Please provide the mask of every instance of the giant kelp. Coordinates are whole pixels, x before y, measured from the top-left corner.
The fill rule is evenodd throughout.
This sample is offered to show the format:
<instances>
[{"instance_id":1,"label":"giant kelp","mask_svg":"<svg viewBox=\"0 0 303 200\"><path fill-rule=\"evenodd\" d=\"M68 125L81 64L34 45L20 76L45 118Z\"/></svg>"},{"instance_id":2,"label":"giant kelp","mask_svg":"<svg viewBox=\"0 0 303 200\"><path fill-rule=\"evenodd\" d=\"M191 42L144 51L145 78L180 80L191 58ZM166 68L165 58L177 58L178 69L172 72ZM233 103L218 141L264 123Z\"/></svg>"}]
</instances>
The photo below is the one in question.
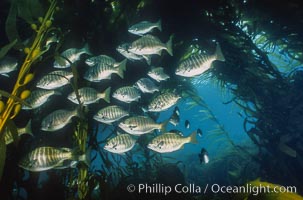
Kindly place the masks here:
<instances>
[{"instance_id":1,"label":"giant kelp","mask_svg":"<svg viewBox=\"0 0 303 200\"><path fill-rule=\"evenodd\" d=\"M217 32L217 36L226 50L225 56L227 60L224 67L217 66L213 73L214 76L226 84L231 84L235 86L231 88L236 97L234 101L241 105L242 108L247 111L245 123L251 123L254 127L247 130L247 134L260 148L260 163L262 168L266 169L263 176L269 176L273 179L282 178L278 181L287 181L300 185L300 178L297 179L298 169L302 168L302 162L299 154L300 150L297 142L302 140L297 133L302 131L301 127L295 124L302 119L298 114L291 114L300 112L299 100L303 94L290 82L288 77L283 74L279 71L279 66L275 66L271 61L267 54L265 49L260 48L259 44L254 41L254 37L262 31L266 32L267 37L266 43L271 43L282 51L291 52L295 52L299 55L300 50L297 48L302 44L298 41L301 30L296 27L297 20L292 24L283 20L280 21L282 14L275 13L281 10L279 6L270 7L272 15L260 11L260 7L255 11L262 13L259 15L250 13L252 4L239 1L232 1L225 4L218 0L220 10L210 6L206 11L213 14L207 17L210 23ZM300 18L302 13L290 14L293 8L288 7L285 12L293 18ZM277 175L282 173L291 178L287 180ZM283 46L278 46L281 40L288 44ZM241 25L241 21L245 21L246 19L247 23ZM275 163L275 168L271 169L272 163ZM287 161L292 164L286 165ZM295 1L293 5L298 5ZM298 61L301 56L297 56ZM256 4L256 7L262 5ZM255 20L252 20L252 15Z\"/></svg>"}]
</instances>

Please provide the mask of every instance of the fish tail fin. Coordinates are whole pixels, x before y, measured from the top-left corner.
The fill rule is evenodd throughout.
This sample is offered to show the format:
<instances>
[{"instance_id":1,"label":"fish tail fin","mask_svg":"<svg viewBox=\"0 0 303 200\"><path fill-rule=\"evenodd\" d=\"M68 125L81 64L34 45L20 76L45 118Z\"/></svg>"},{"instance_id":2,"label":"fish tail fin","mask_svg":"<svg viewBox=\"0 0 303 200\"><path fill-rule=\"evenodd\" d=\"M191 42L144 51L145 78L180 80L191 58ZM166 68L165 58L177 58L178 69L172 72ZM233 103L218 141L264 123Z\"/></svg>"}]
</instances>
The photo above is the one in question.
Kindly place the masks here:
<instances>
[{"instance_id":1,"label":"fish tail fin","mask_svg":"<svg viewBox=\"0 0 303 200\"><path fill-rule=\"evenodd\" d=\"M189 138L189 142L195 144L197 144L198 143L197 138L197 131L193 131L188 138Z\"/></svg>"},{"instance_id":2,"label":"fish tail fin","mask_svg":"<svg viewBox=\"0 0 303 200\"><path fill-rule=\"evenodd\" d=\"M79 156L79 152L78 150L74 150L73 153L73 160L75 160L83 162L89 167L90 167L91 162L91 158L90 156L92 148L90 148L92 147L88 148L84 154L80 155Z\"/></svg>"},{"instance_id":3,"label":"fish tail fin","mask_svg":"<svg viewBox=\"0 0 303 200\"><path fill-rule=\"evenodd\" d=\"M105 101L108 103L110 103L110 97L111 87L108 87L104 92L100 94L100 97Z\"/></svg>"},{"instance_id":4,"label":"fish tail fin","mask_svg":"<svg viewBox=\"0 0 303 200\"><path fill-rule=\"evenodd\" d=\"M166 120L162 123L160 125L160 130L162 133L166 132L166 127L170 120L169 118L168 120Z\"/></svg>"},{"instance_id":5,"label":"fish tail fin","mask_svg":"<svg viewBox=\"0 0 303 200\"><path fill-rule=\"evenodd\" d=\"M166 49L169 54L169 55L173 56L172 43L173 35L171 35L167 43L166 44Z\"/></svg>"},{"instance_id":6,"label":"fish tail fin","mask_svg":"<svg viewBox=\"0 0 303 200\"><path fill-rule=\"evenodd\" d=\"M157 28L162 32L162 22L160 18L157 23L155 24L157 24Z\"/></svg>"},{"instance_id":7,"label":"fish tail fin","mask_svg":"<svg viewBox=\"0 0 303 200\"><path fill-rule=\"evenodd\" d=\"M216 60L218 60L224 62L225 60L225 58L223 54L219 43L218 43L216 47L215 56L216 56Z\"/></svg>"},{"instance_id":8,"label":"fish tail fin","mask_svg":"<svg viewBox=\"0 0 303 200\"><path fill-rule=\"evenodd\" d=\"M33 138L34 136L32 130L32 124L31 119L30 119L24 128L22 132L18 133L21 134L28 134L32 136Z\"/></svg>"},{"instance_id":9,"label":"fish tail fin","mask_svg":"<svg viewBox=\"0 0 303 200\"><path fill-rule=\"evenodd\" d=\"M92 148L90 147L86 150L85 154L84 154L80 156L79 155L79 160L84 162L89 168L91 164L91 157L90 156Z\"/></svg>"},{"instance_id":10,"label":"fish tail fin","mask_svg":"<svg viewBox=\"0 0 303 200\"><path fill-rule=\"evenodd\" d=\"M118 67L118 71L117 72L118 76L122 78L123 80L124 76L124 72L126 69L126 65L127 59L124 59L123 61L119 63Z\"/></svg>"},{"instance_id":11,"label":"fish tail fin","mask_svg":"<svg viewBox=\"0 0 303 200\"><path fill-rule=\"evenodd\" d=\"M82 52L89 55L93 55L89 49L89 47L88 43L85 43L84 47L81 49L81 53Z\"/></svg>"}]
</instances>

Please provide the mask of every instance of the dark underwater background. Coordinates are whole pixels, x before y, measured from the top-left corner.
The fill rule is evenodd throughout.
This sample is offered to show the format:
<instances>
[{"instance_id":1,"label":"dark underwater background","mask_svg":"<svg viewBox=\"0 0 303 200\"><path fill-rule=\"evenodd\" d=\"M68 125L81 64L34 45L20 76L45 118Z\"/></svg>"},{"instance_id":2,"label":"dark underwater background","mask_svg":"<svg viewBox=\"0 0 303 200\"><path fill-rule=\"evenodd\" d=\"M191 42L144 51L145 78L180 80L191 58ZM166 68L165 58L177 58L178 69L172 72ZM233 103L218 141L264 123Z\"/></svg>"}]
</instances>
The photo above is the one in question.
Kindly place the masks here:
<instances>
[{"instance_id":1,"label":"dark underwater background","mask_svg":"<svg viewBox=\"0 0 303 200\"><path fill-rule=\"evenodd\" d=\"M254 196L250 194L216 193L209 191L205 194L200 193L144 194L126 191L129 184L163 184L169 186L194 184L203 188L207 185L241 186L260 178L260 182L296 187L298 195L303 195L302 171L303 165L303 73L302 69L303 55L303 3L298 0L279 1L267 0L199 0L178 1L166 0L74 0L58 1L58 11L53 15L53 25L60 36L60 42L52 47L32 68L36 79L26 87L30 90L34 90L36 81L52 69L55 51L61 52L69 48L81 48L87 43L93 55L106 54L120 61L125 58L116 51L117 46L125 42L134 41L138 37L127 32L128 28L135 23L146 20L154 22L161 19L163 31L155 30L151 33L164 42L173 34L173 57L164 52L159 56L155 54L152 58L152 66L162 66L171 78L160 86L169 89L177 89L186 95L176 105L180 110L180 122L176 127L169 123L166 130L177 129L186 136L198 129L202 129L202 135L197 136L198 144L185 144L184 148L172 153L162 154L153 152L145 147L150 138L144 137L140 138L134 149L124 155L119 155L108 152L102 149L108 138L113 136L118 127L98 123L92 117L95 111L108 105L103 101L90 106L86 117L88 125L87 147L91 147L91 161L86 178L87 194L82 199L270 199L292 199L287 196L280 197L267 195ZM14 120L17 127L23 127L31 118L34 137L23 135L17 144L7 144L5 165L0 185L0 200L26 199L30 200L43 199L80 199L77 180L78 174L77 168L53 169L42 172L30 172L18 167L18 160L28 152L38 146L73 147L75 143L73 133L76 124L75 120L65 128L56 132L44 132L40 130L41 119L56 109L68 108L72 109L73 105L66 99L66 95L74 90L70 87L65 87L59 90L62 95L54 97L39 109L32 111L21 111ZM1 0L0 5L0 47L12 42L7 29L7 20L12 3L19 4L19 14L16 18L16 27L23 42L34 34L26 14L36 23L38 16L43 16L49 5L48 1L28 0ZM190 78L178 77L174 72L181 58L194 52L212 55L218 42L225 57L225 62L214 61L209 71L201 76ZM89 85L103 91L110 85L113 91L121 86L130 85L146 75L150 67L143 61L128 61L123 80L115 74L111 79ZM133 113L140 113L153 96L147 95L139 101L126 106L112 98L111 103L120 104ZM0 76L0 89L11 93L19 70L10 73L10 77ZM88 84L82 77L86 67L84 61L89 55L83 55L77 63L79 77L78 88ZM23 61L25 56L22 50L27 45L25 42L12 49L7 54L18 59L19 66ZM160 113L151 115L158 123L169 118L173 111L173 107ZM201 163L199 155L202 148L206 148L210 160L207 164ZM29 13L23 13L20 5L32 4ZM184 124L187 119L191 123L188 129Z\"/></svg>"}]
</instances>

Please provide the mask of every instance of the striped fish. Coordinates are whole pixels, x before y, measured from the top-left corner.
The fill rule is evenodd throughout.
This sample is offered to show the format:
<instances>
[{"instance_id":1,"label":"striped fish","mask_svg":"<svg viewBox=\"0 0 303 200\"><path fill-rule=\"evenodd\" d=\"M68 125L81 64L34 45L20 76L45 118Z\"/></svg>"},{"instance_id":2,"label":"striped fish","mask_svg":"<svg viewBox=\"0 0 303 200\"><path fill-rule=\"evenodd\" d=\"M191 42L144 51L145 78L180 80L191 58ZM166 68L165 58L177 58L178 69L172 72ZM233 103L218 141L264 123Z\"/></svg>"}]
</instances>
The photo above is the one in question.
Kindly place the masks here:
<instances>
[{"instance_id":1,"label":"striped fish","mask_svg":"<svg viewBox=\"0 0 303 200\"><path fill-rule=\"evenodd\" d=\"M184 137L179 134L174 132L170 132L164 133L152 139L152 141L148 144L147 148L148 148L157 152L162 153L167 153L175 151L180 149L183 148L184 144L188 143L192 143L196 144L197 142L196 136L197 134L195 130L190 136L186 137Z\"/></svg>"},{"instance_id":2,"label":"striped fish","mask_svg":"<svg viewBox=\"0 0 303 200\"><path fill-rule=\"evenodd\" d=\"M85 62L88 66L101 65L101 66L105 65L109 65L115 67L117 67L121 65L122 64L116 61L116 60L109 56L105 55L101 55L97 56L91 57L85 60Z\"/></svg>"},{"instance_id":3,"label":"striped fish","mask_svg":"<svg viewBox=\"0 0 303 200\"><path fill-rule=\"evenodd\" d=\"M162 30L162 28L161 19L154 23L147 21L142 21L138 23L131 26L127 31L133 34L141 36L147 33L152 31L154 28L158 28L161 32Z\"/></svg>"},{"instance_id":4,"label":"striped fish","mask_svg":"<svg viewBox=\"0 0 303 200\"><path fill-rule=\"evenodd\" d=\"M149 71L147 75L150 76L150 77L158 82L164 81L169 78L171 78L166 74L164 73L164 69L161 67L156 67L158 68L153 68Z\"/></svg>"},{"instance_id":5,"label":"striped fish","mask_svg":"<svg viewBox=\"0 0 303 200\"><path fill-rule=\"evenodd\" d=\"M149 55L156 54L161 55L162 50L166 50L171 56L173 56L172 47L172 35L166 44L163 44L157 37L147 34L149 35L145 35L133 42L132 43L128 50L133 53L139 55Z\"/></svg>"},{"instance_id":6,"label":"striped fish","mask_svg":"<svg viewBox=\"0 0 303 200\"><path fill-rule=\"evenodd\" d=\"M107 103L110 103L110 93L111 87L108 87L105 91L100 93L96 90L93 88L88 87L84 87L78 90L78 91L80 98L81 104L82 102L84 106L85 105L91 104L96 102L100 99L104 99ZM72 93L68 95L68 99L74 103L79 104L75 92L72 92Z\"/></svg>"},{"instance_id":7,"label":"striped fish","mask_svg":"<svg viewBox=\"0 0 303 200\"><path fill-rule=\"evenodd\" d=\"M116 49L117 51L129 60L131 60L132 61L145 59L148 65L150 65L151 61L151 56L149 55L138 55L133 53L128 50L131 45L130 43L125 43L121 45L119 45Z\"/></svg>"},{"instance_id":8,"label":"striped fish","mask_svg":"<svg viewBox=\"0 0 303 200\"><path fill-rule=\"evenodd\" d=\"M32 130L31 127L31 121L30 119L26 126L21 128L17 128L18 137L19 137L24 134L27 134L33 136ZM13 142L14 139L12 133L7 126L5 129L4 136L4 140L6 145L7 145Z\"/></svg>"},{"instance_id":9,"label":"striped fish","mask_svg":"<svg viewBox=\"0 0 303 200\"><path fill-rule=\"evenodd\" d=\"M96 64L95 66L91 67L86 71L83 78L91 82L99 82L102 80L111 79L111 75L114 74L116 74L122 78L124 78L124 72L126 68L126 61L127 61L126 59L119 63L116 65L118 66L114 65Z\"/></svg>"},{"instance_id":10,"label":"striped fish","mask_svg":"<svg viewBox=\"0 0 303 200\"><path fill-rule=\"evenodd\" d=\"M219 44L217 44L215 53L212 55L202 55L196 54L191 56L187 59L181 62L177 68L175 72L176 75L187 77L192 77L197 76L202 74L206 71L211 68L213 61L217 60L221 61L225 61L224 55L223 55Z\"/></svg>"},{"instance_id":11,"label":"striped fish","mask_svg":"<svg viewBox=\"0 0 303 200\"><path fill-rule=\"evenodd\" d=\"M136 139L132 136L128 134L118 134L117 136L112 138L108 140L104 147L104 149L110 152L115 153L121 154L129 151L133 148L136 142Z\"/></svg>"},{"instance_id":12,"label":"striped fish","mask_svg":"<svg viewBox=\"0 0 303 200\"><path fill-rule=\"evenodd\" d=\"M139 92L139 90L132 86L126 86L124 87L118 88L112 95L112 97L118 100L126 103L130 103L134 101L138 101L141 96Z\"/></svg>"},{"instance_id":13,"label":"striped fish","mask_svg":"<svg viewBox=\"0 0 303 200\"><path fill-rule=\"evenodd\" d=\"M121 122L120 122L118 126L126 132L131 134L134 135L140 135L151 132L151 131L156 130L164 130L166 125L167 125L167 121L164 122L159 124L149 117L145 116L133 116L135 117L130 117Z\"/></svg>"},{"instance_id":14,"label":"striped fish","mask_svg":"<svg viewBox=\"0 0 303 200\"><path fill-rule=\"evenodd\" d=\"M68 84L70 80L73 76L72 72L62 71L63 70L58 70L49 73L41 78L37 83L36 87L43 89L47 89L50 90L58 88Z\"/></svg>"},{"instance_id":15,"label":"striped fish","mask_svg":"<svg viewBox=\"0 0 303 200\"><path fill-rule=\"evenodd\" d=\"M60 93L56 91L52 90L48 90L39 89L32 91L30 95L25 101L31 107L29 107L25 105L22 106L22 109L26 110L35 109L39 107L48 101L49 97L53 95L60 95Z\"/></svg>"},{"instance_id":16,"label":"striped fish","mask_svg":"<svg viewBox=\"0 0 303 200\"><path fill-rule=\"evenodd\" d=\"M175 93L167 91L163 93L158 95L154 98L153 99L148 106L148 111L153 112L160 112L168 109L176 104L177 102L181 97Z\"/></svg>"},{"instance_id":17,"label":"striped fish","mask_svg":"<svg viewBox=\"0 0 303 200\"><path fill-rule=\"evenodd\" d=\"M45 147L39 147L30 152L20 160L19 165L21 167L24 169L35 172L38 172L56 168L61 169L66 168L72 166L70 165L64 165L64 161L70 160L73 161L82 161L86 163L87 165L89 162L89 152L88 152L84 155L78 155L76 152L69 148L65 148Z\"/></svg>"},{"instance_id":18,"label":"striped fish","mask_svg":"<svg viewBox=\"0 0 303 200\"><path fill-rule=\"evenodd\" d=\"M108 106L98 111L97 114L95 114L93 118L98 121L107 124L111 124L111 123L119 120L124 117L129 115L129 113L121 108L122 107L114 105L112 106Z\"/></svg>"},{"instance_id":19,"label":"striped fish","mask_svg":"<svg viewBox=\"0 0 303 200\"><path fill-rule=\"evenodd\" d=\"M135 84L135 86L139 88L142 91L140 92L147 93L153 93L159 91L159 89L154 83L154 82L147 78L142 78L138 80Z\"/></svg>"},{"instance_id":20,"label":"striped fish","mask_svg":"<svg viewBox=\"0 0 303 200\"><path fill-rule=\"evenodd\" d=\"M5 57L1 59L0 60L0 73L1 75L9 77L8 73L12 72L13 71L17 70L17 68L18 64L17 59L16 59L12 57Z\"/></svg>"},{"instance_id":21,"label":"striped fish","mask_svg":"<svg viewBox=\"0 0 303 200\"><path fill-rule=\"evenodd\" d=\"M55 131L61 129L69 123L71 122L72 117L77 116L78 116L78 108L76 109L71 111L71 110L60 109L53 112L46 116L42 121L41 126L41 130L46 131Z\"/></svg>"},{"instance_id":22,"label":"striped fish","mask_svg":"<svg viewBox=\"0 0 303 200\"><path fill-rule=\"evenodd\" d=\"M87 54L89 55L91 54L88 48L88 44L86 44L83 48L79 49L76 48L72 48L68 49L61 53L61 55L63 58L60 57L55 60L54 64L54 68L66 68L70 67L70 63L65 59L64 58L66 58L72 63L76 62L76 61L80 60L80 56L83 54Z\"/></svg>"}]
</instances>

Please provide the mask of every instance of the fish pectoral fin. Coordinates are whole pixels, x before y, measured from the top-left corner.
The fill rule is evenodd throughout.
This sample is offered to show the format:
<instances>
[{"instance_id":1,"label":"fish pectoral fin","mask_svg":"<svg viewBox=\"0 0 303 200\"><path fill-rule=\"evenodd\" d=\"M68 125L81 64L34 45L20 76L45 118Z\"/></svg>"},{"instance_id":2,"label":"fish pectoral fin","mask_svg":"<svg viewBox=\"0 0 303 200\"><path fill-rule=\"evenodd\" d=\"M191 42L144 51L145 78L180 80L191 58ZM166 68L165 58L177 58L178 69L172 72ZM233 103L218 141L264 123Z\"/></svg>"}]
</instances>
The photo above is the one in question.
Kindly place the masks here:
<instances>
[{"instance_id":1,"label":"fish pectoral fin","mask_svg":"<svg viewBox=\"0 0 303 200\"><path fill-rule=\"evenodd\" d=\"M64 160L62 160L58 162L53 168L54 169L64 169L70 167L70 163L66 164L65 165Z\"/></svg>"},{"instance_id":2,"label":"fish pectoral fin","mask_svg":"<svg viewBox=\"0 0 303 200\"><path fill-rule=\"evenodd\" d=\"M38 162L38 159L33 159L29 162L28 167L31 168Z\"/></svg>"},{"instance_id":3,"label":"fish pectoral fin","mask_svg":"<svg viewBox=\"0 0 303 200\"><path fill-rule=\"evenodd\" d=\"M3 74L0 75L10 78L8 77L10 77L9 74L5 73Z\"/></svg>"}]
</instances>

